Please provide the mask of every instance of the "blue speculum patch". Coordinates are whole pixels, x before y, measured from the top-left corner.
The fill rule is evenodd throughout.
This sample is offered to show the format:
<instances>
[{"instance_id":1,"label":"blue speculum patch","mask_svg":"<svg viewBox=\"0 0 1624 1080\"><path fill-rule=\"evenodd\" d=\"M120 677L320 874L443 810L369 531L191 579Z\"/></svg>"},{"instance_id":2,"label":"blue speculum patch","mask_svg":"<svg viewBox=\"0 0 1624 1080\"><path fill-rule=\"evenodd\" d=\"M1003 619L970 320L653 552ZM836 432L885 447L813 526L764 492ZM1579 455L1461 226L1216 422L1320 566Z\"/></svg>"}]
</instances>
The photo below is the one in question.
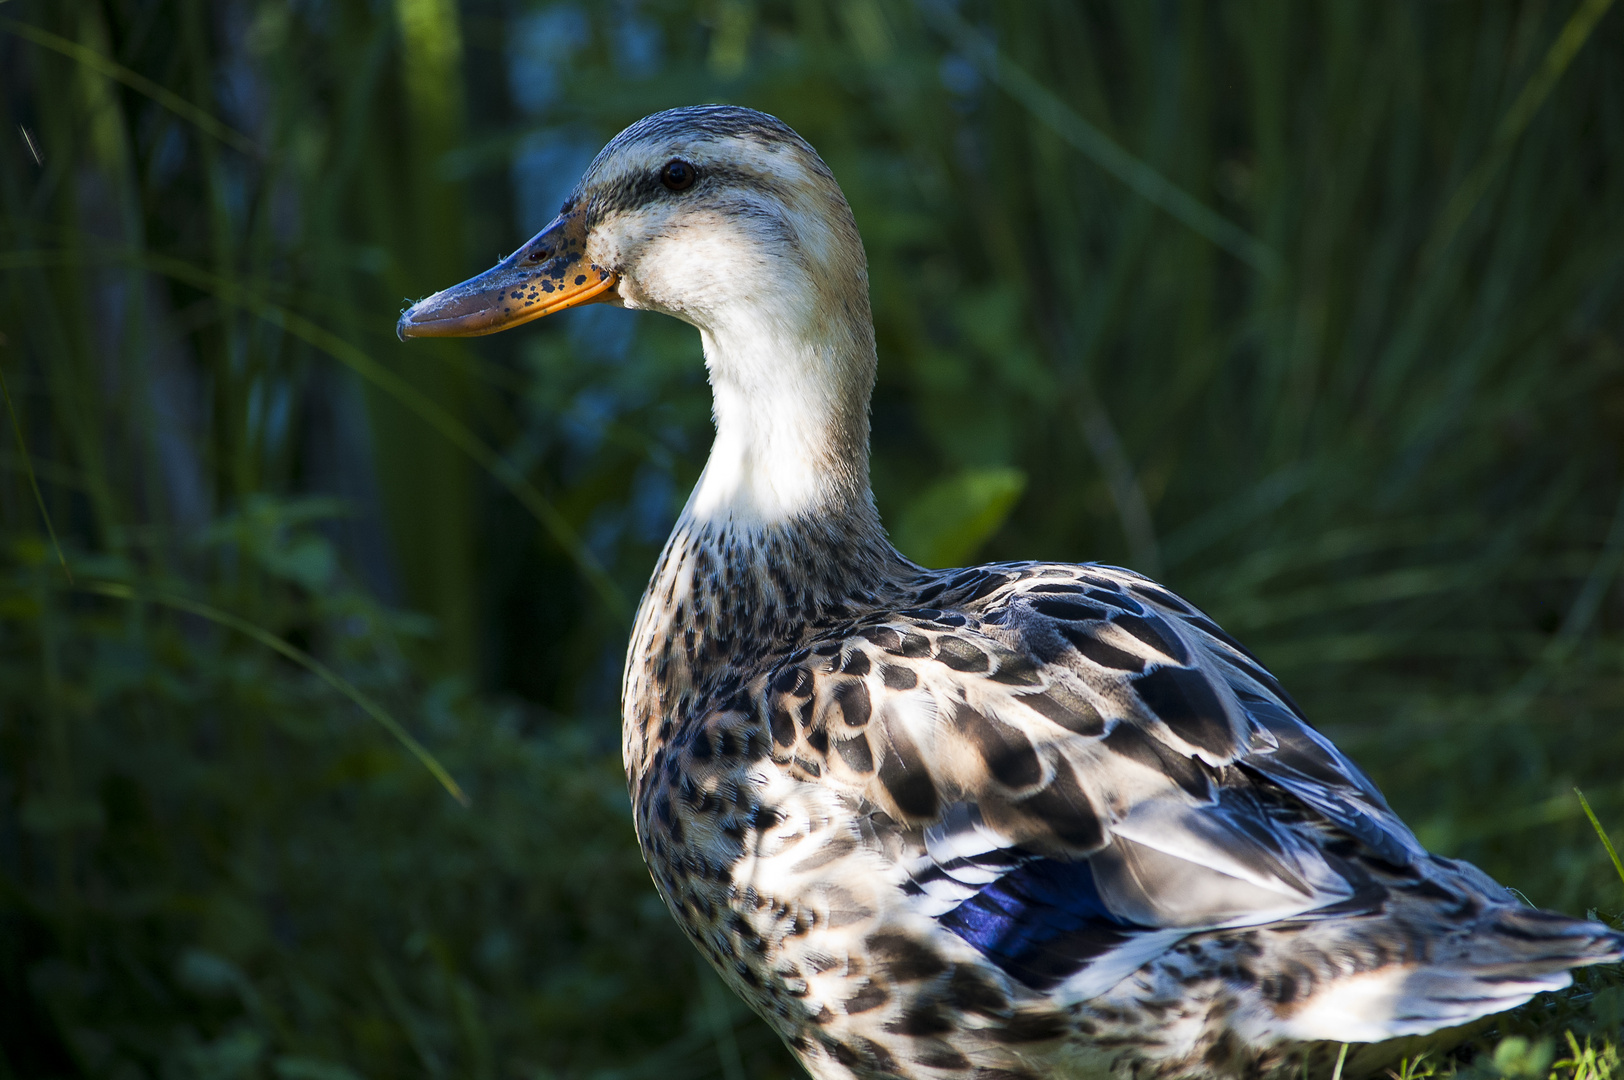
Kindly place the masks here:
<instances>
[{"instance_id":1,"label":"blue speculum patch","mask_svg":"<svg viewBox=\"0 0 1624 1080\"><path fill-rule=\"evenodd\" d=\"M1089 863L1039 859L1020 866L938 918L939 922L985 955L1009 975L1036 989L1047 990L1063 981L1094 959L1137 933L1154 929L1112 914L1100 896Z\"/></svg>"}]
</instances>

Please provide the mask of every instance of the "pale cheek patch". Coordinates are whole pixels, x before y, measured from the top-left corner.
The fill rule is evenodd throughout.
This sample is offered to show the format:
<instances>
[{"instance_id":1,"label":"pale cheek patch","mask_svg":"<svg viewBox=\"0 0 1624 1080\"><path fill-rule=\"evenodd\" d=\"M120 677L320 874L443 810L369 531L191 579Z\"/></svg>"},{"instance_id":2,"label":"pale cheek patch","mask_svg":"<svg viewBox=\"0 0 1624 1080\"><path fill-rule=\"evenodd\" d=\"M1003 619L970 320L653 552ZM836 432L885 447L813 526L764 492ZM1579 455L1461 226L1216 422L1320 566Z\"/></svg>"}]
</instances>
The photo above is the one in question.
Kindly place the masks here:
<instances>
[{"instance_id":1,"label":"pale cheek patch","mask_svg":"<svg viewBox=\"0 0 1624 1080\"><path fill-rule=\"evenodd\" d=\"M622 296L630 306L661 311L706 331L751 311L759 320L762 307L786 309L794 322L794 311L811 303L806 271L797 258L783 256L782 225L767 216L738 218L707 211L680 216L644 214L610 227L602 239L602 264L616 269L623 281Z\"/></svg>"}]
</instances>

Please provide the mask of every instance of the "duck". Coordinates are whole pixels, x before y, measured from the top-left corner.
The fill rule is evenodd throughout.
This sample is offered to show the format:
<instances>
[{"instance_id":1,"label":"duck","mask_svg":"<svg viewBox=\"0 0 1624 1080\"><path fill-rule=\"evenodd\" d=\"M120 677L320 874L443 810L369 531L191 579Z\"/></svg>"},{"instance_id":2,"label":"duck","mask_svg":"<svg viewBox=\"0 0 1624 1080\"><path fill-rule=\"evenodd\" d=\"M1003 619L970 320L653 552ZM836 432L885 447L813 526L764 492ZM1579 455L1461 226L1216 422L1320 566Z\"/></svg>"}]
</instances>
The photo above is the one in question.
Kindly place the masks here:
<instances>
[{"instance_id":1,"label":"duck","mask_svg":"<svg viewBox=\"0 0 1624 1080\"><path fill-rule=\"evenodd\" d=\"M698 329L714 406L715 442L644 591L630 637L622 686L623 754L636 834L655 886L677 922L726 983L781 1036L814 1080L964 1080L1266 1078L1338 1072L1352 1078L1459 1038L1486 1018L1571 983L1571 968L1624 960L1624 936L1601 924L1531 907L1473 865L1427 852L1366 774L1317 729L1260 660L1193 604L1135 571L1096 563L1009 562L940 570L916 565L890 545L869 486L869 403L877 365L864 247L840 184L812 146L776 117L743 107L712 104L661 111L629 126L599 152L550 224L496 267L408 307L396 324L400 338L484 335L592 302L673 316Z\"/></svg>"}]
</instances>

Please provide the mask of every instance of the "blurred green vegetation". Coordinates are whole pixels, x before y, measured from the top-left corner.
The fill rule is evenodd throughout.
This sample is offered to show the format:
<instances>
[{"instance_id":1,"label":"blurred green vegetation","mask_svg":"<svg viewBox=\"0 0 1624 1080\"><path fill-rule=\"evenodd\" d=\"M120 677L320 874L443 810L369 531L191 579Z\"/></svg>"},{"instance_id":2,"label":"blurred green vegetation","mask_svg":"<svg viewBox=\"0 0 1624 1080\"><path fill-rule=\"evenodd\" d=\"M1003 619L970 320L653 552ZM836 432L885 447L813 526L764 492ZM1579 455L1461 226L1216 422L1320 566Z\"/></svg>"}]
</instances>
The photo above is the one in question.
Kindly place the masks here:
<instances>
[{"instance_id":1,"label":"blurred green vegetation","mask_svg":"<svg viewBox=\"0 0 1624 1080\"><path fill-rule=\"evenodd\" d=\"M0 7L0 364L12 406L0 467L0 1078L717 1077L796 1076L783 1048L695 963L640 867L619 768L616 694L628 612L708 448L708 401L695 334L658 318L593 308L480 342L394 342L401 303L475 273L543 225L597 147L632 119L674 104L729 100L775 112L816 144L845 186L868 245L882 361L874 409L877 500L915 557L1101 559L1156 572L1254 647L1438 851L1472 859L1540 904L1617 917L1624 893L1571 788L1624 840L1624 23L1605 1L1403 5L898 2L872 0L556 3L504 0L15 0ZM1486 1033L1474 1075L1617 1077L1624 977L1599 971ZM419 738L471 797L466 810L355 699Z\"/></svg>"}]
</instances>

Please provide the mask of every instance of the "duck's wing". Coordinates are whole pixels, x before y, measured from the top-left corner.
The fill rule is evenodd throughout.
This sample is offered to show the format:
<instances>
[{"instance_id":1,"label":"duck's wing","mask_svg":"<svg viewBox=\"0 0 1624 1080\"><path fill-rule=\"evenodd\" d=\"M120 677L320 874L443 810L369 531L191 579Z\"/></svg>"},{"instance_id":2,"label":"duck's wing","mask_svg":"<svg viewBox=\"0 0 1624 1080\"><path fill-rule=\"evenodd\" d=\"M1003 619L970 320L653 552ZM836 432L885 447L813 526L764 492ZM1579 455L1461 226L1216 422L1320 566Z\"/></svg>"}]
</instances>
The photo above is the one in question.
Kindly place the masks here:
<instances>
[{"instance_id":1,"label":"duck's wing","mask_svg":"<svg viewBox=\"0 0 1624 1080\"><path fill-rule=\"evenodd\" d=\"M1370 867L1403 874L1427 855L1363 772L1309 725L1259 662L1195 609L1138 575L1108 567L1023 565L975 568L922 589L923 608L889 614L818 642L773 672L765 699L775 759L794 774L850 789L911 838L903 857L909 902L1026 984L1075 1001L1097 995L1184 936L1201 930L1374 909L1383 892Z\"/></svg>"}]
</instances>

